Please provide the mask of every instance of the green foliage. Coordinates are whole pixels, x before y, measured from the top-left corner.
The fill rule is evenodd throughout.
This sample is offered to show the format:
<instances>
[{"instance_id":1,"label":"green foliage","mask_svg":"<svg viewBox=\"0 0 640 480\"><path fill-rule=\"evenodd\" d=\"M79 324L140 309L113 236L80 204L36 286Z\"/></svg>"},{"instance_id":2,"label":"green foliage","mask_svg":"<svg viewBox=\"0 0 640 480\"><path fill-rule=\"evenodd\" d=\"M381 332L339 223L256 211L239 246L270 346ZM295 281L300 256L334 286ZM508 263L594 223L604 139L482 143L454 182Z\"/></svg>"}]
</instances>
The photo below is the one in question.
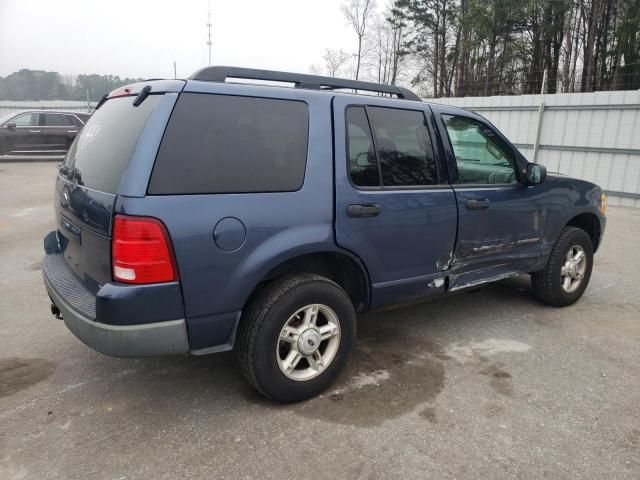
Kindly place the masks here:
<instances>
[{"instance_id":1,"label":"green foliage","mask_svg":"<svg viewBox=\"0 0 640 480\"><path fill-rule=\"evenodd\" d=\"M142 79L122 78L117 76L92 74L88 75L79 75L75 78L71 77L63 77L56 72L47 72L39 70L22 69L5 77L0 77L0 100L86 100L88 94L91 101L98 101L104 94L121 86L137 82Z\"/></svg>"}]
</instances>

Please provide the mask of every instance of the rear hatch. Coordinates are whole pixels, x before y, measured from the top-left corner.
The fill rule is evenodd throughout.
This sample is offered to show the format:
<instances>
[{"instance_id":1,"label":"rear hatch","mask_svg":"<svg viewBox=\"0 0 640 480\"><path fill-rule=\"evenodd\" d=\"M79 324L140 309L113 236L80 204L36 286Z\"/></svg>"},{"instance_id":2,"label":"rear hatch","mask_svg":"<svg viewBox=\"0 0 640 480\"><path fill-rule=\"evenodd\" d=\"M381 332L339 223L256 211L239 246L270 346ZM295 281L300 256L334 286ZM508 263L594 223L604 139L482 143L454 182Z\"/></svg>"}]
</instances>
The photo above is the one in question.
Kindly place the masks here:
<instances>
[{"instance_id":1,"label":"rear hatch","mask_svg":"<svg viewBox=\"0 0 640 480\"><path fill-rule=\"evenodd\" d=\"M140 85L136 90L128 87L112 93L110 98L103 103L89 119L71 146L57 177L54 200L58 234L58 241L66 263L94 294L100 286L112 280L111 265L111 239L114 208L121 179L130 162L142 131L153 110L160 102L163 94L154 92L134 107L135 94L141 89Z\"/></svg>"}]
</instances>

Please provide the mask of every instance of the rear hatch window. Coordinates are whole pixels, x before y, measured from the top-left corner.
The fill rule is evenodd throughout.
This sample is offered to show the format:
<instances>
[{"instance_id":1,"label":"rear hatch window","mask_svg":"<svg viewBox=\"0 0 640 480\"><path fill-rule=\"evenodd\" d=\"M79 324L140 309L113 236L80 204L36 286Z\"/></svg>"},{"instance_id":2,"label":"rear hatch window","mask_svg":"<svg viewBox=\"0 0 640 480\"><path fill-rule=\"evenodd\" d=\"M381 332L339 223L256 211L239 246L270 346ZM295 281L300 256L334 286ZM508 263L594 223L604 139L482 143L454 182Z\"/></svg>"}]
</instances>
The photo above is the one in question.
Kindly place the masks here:
<instances>
[{"instance_id":1,"label":"rear hatch window","mask_svg":"<svg viewBox=\"0 0 640 480\"><path fill-rule=\"evenodd\" d=\"M110 99L106 102L91 116L70 148L65 163L74 173L74 178L78 184L98 191L110 193L117 193L122 175L128 165L135 148L140 133L147 119L155 106L160 100L163 95L151 95L135 108L132 104L134 96Z\"/></svg>"},{"instance_id":2,"label":"rear hatch window","mask_svg":"<svg viewBox=\"0 0 640 480\"><path fill-rule=\"evenodd\" d=\"M57 177L54 203L56 210L59 241L66 263L91 292L95 292L99 286L111 280L111 231L114 207L121 178L128 165L146 121L163 95L150 95L137 107L133 106L134 96L109 99L93 114L74 141L65 162L68 172Z\"/></svg>"}]
</instances>

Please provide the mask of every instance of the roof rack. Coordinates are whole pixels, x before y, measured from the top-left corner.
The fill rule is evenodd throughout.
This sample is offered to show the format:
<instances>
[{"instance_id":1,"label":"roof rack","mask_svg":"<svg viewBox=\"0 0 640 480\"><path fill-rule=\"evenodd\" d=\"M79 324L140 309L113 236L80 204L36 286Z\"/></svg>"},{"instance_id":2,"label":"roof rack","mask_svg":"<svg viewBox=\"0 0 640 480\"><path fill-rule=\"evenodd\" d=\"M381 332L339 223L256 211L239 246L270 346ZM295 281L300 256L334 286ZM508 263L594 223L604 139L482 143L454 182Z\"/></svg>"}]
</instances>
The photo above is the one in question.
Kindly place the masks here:
<instances>
[{"instance_id":1,"label":"roof rack","mask_svg":"<svg viewBox=\"0 0 640 480\"><path fill-rule=\"evenodd\" d=\"M209 66L201 69L192 74L188 79L212 82L225 82L227 78L237 78L267 81L293 83L297 88L327 90L338 89L351 89L395 95L401 99L421 101L420 97L410 90L399 86L321 76L277 71L224 66Z\"/></svg>"}]
</instances>

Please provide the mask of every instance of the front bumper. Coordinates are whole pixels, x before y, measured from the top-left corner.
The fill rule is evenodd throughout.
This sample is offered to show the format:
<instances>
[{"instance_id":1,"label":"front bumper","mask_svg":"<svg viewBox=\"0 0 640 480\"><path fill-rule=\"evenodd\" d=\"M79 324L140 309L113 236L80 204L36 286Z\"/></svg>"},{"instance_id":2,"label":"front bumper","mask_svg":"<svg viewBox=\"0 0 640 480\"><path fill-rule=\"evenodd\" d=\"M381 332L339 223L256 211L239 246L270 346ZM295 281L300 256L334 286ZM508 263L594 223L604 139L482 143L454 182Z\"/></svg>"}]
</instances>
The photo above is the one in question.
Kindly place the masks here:
<instances>
[{"instance_id":1,"label":"front bumper","mask_svg":"<svg viewBox=\"0 0 640 480\"><path fill-rule=\"evenodd\" d=\"M185 318L151 323L120 325L108 324L96 321L92 318L91 311L95 312L95 297L65 268L61 254L47 254L43 263L43 277L46 288L52 301L60 311L66 326L74 335L91 348L105 354L118 357L137 357L185 354L189 352L189 345Z\"/></svg>"}]
</instances>

